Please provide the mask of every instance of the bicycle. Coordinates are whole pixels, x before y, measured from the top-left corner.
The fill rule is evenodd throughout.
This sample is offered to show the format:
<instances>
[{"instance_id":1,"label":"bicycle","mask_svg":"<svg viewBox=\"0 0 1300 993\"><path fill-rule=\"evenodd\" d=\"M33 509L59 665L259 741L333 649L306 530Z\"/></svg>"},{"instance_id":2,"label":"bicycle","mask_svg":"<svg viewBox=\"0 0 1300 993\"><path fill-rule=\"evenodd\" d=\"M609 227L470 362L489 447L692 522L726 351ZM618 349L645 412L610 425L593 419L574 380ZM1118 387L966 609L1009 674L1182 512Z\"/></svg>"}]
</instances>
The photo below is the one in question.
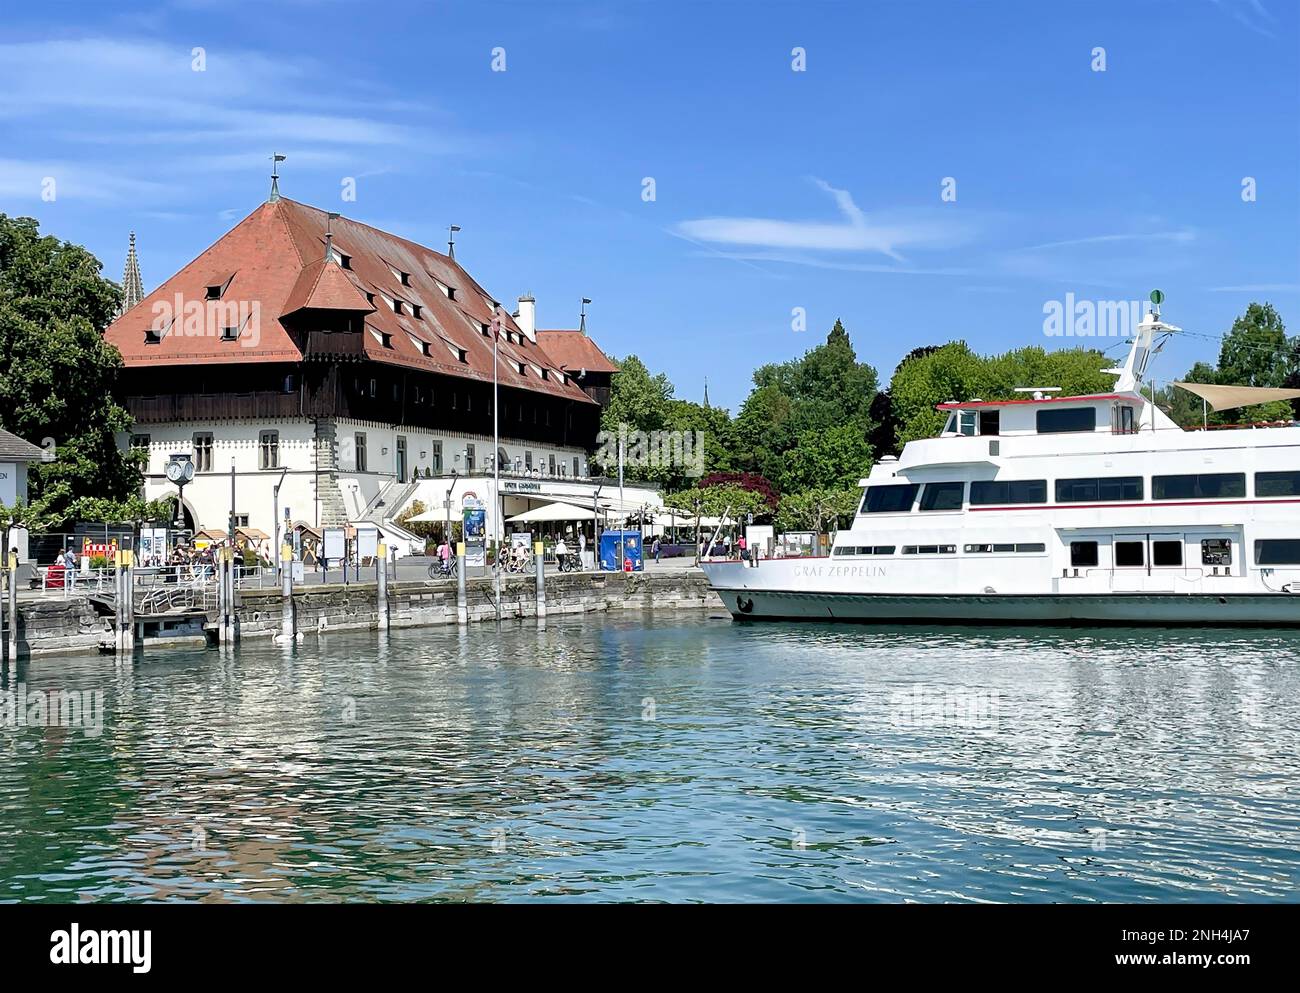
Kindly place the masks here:
<instances>
[{"instance_id":1,"label":"bicycle","mask_svg":"<svg viewBox=\"0 0 1300 993\"><path fill-rule=\"evenodd\" d=\"M430 564L427 574L431 580L449 579L457 577L458 558L454 554L445 561L439 559Z\"/></svg>"},{"instance_id":2,"label":"bicycle","mask_svg":"<svg viewBox=\"0 0 1300 993\"><path fill-rule=\"evenodd\" d=\"M565 556L558 564L558 570L561 572L578 572L582 570L582 565L579 556L571 553Z\"/></svg>"}]
</instances>

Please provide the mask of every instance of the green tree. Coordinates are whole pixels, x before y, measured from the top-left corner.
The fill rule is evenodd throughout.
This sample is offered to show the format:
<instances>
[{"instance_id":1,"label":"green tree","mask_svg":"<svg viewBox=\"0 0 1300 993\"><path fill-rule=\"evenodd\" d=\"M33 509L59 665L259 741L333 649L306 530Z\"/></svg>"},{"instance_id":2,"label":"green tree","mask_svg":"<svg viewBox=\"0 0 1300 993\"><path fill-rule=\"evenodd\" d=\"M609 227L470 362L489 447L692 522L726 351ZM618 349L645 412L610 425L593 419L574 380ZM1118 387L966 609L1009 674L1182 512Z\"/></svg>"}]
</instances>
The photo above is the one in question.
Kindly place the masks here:
<instances>
[{"instance_id":1,"label":"green tree","mask_svg":"<svg viewBox=\"0 0 1300 993\"><path fill-rule=\"evenodd\" d=\"M987 357L977 355L963 342L954 342L905 360L895 373L889 388L893 415L898 423L898 444L938 434L947 416L934 407L946 401L1015 399L1017 387L1060 387L1062 396L1104 392L1113 387L1113 377L1101 371L1113 363L1100 352L1086 348L1048 352L1035 345Z\"/></svg>"},{"instance_id":2,"label":"green tree","mask_svg":"<svg viewBox=\"0 0 1300 993\"><path fill-rule=\"evenodd\" d=\"M117 285L100 276L101 264L82 247L40 234L35 219L0 216L0 426L34 443L54 438L56 458L32 464L29 483L33 511L52 524L63 524L78 514L77 500L92 497L123 501L138 495L141 484L139 456L119 449L115 434L129 430L131 421L117 393L121 356L101 338L121 298Z\"/></svg>"},{"instance_id":3,"label":"green tree","mask_svg":"<svg viewBox=\"0 0 1300 993\"><path fill-rule=\"evenodd\" d=\"M815 531L819 533L848 526L855 515L860 497L860 491L855 488L843 487L834 489L816 488L786 495L781 498L775 519L779 531Z\"/></svg>"},{"instance_id":4,"label":"green tree","mask_svg":"<svg viewBox=\"0 0 1300 993\"><path fill-rule=\"evenodd\" d=\"M855 472L865 472L870 464L870 447L867 439L875 425L870 412L879 385L875 369L858 361L848 334L841 321L837 320L823 343L796 360L760 367L753 375L755 388L742 406L736 421L736 468L760 472L782 490L837 485Z\"/></svg>"}]
</instances>

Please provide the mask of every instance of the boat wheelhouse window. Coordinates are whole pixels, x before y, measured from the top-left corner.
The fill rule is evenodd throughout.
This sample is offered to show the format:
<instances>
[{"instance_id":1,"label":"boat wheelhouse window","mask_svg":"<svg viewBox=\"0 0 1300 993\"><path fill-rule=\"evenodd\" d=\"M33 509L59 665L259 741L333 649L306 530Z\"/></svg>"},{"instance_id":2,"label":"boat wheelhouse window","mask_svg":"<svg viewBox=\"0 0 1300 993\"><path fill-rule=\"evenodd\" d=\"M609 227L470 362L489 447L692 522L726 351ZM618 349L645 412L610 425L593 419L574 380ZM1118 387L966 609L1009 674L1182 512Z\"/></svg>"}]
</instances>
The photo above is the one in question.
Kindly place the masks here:
<instances>
[{"instance_id":1,"label":"boat wheelhouse window","mask_svg":"<svg viewBox=\"0 0 1300 993\"><path fill-rule=\"evenodd\" d=\"M1264 566L1287 565L1300 565L1300 539L1257 539L1254 543L1255 564Z\"/></svg>"},{"instance_id":2,"label":"boat wheelhouse window","mask_svg":"<svg viewBox=\"0 0 1300 993\"><path fill-rule=\"evenodd\" d=\"M1246 494L1245 473L1208 473L1178 475L1154 476L1152 480L1152 499L1157 500L1183 500L1206 499L1244 498Z\"/></svg>"},{"instance_id":3,"label":"boat wheelhouse window","mask_svg":"<svg viewBox=\"0 0 1300 993\"><path fill-rule=\"evenodd\" d=\"M1256 498L1273 497L1300 497L1300 472L1294 471L1283 471L1281 472L1256 472L1255 477L1255 494Z\"/></svg>"},{"instance_id":4,"label":"boat wheelhouse window","mask_svg":"<svg viewBox=\"0 0 1300 993\"><path fill-rule=\"evenodd\" d=\"M1115 567L1140 567L1145 565L1145 543L1141 541L1118 541L1113 544L1114 562Z\"/></svg>"},{"instance_id":5,"label":"boat wheelhouse window","mask_svg":"<svg viewBox=\"0 0 1300 993\"><path fill-rule=\"evenodd\" d=\"M1096 407L1070 407L1039 409L1036 415L1036 428L1038 434L1084 432L1090 432L1096 429L1097 412Z\"/></svg>"},{"instance_id":6,"label":"boat wheelhouse window","mask_svg":"<svg viewBox=\"0 0 1300 993\"><path fill-rule=\"evenodd\" d=\"M1152 542L1152 550L1151 555L1152 565L1158 567L1179 567L1183 565L1183 542L1179 540L1157 540Z\"/></svg>"},{"instance_id":7,"label":"boat wheelhouse window","mask_svg":"<svg viewBox=\"0 0 1300 993\"><path fill-rule=\"evenodd\" d=\"M1000 412L997 408L990 410L981 410L979 413L979 434L997 436L1000 432Z\"/></svg>"},{"instance_id":8,"label":"boat wheelhouse window","mask_svg":"<svg viewBox=\"0 0 1300 993\"><path fill-rule=\"evenodd\" d=\"M919 546L903 546L903 555L934 554L956 554L956 545L921 545Z\"/></svg>"},{"instance_id":9,"label":"boat wheelhouse window","mask_svg":"<svg viewBox=\"0 0 1300 993\"><path fill-rule=\"evenodd\" d=\"M978 417L978 412L971 410L962 410L957 412L957 423L956 428L959 434L963 436L973 436L977 433Z\"/></svg>"},{"instance_id":10,"label":"boat wheelhouse window","mask_svg":"<svg viewBox=\"0 0 1300 993\"><path fill-rule=\"evenodd\" d=\"M1056 481L1055 488L1057 503L1086 502L1138 501L1143 499L1143 477L1108 477L1100 478L1061 479Z\"/></svg>"},{"instance_id":11,"label":"boat wheelhouse window","mask_svg":"<svg viewBox=\"0 0 1300 993\"><path fill-rule=\"evenodd\" d=\"M1127 405L1118 407L1119 420L1118 425L1118 431L1123 434L1136 433L1137 430L1135 422L1134 409L1132 406Z\"/></svg>"},{"instance_id":12,"label":"boat wheelhouse window","mask_svg":"<svg viewBox=\"0 0 1300 993\"><path fill-rule=\"evenodd\" d=\"M1201 550L1202 564L1212 566L1230 566L1232 562L1231 539L1202 539L1201 544Z\"/></svg>"},{"instance_id":13,"label":"boat wheelhouse window","mask_svg":"<svg viewBox=\"0 0 1300 993\"><path fill-rule=\"evenodd\" d=\"M944 511L961 510L963 505L965 490L965 482L945 482L925 483L920 505L920 511Z\"/></svg>"},{"instance_id":14,"label":"boat wheelhouse window","mask_svg":"<svg viewBox=\"0 0 1300 993\"><path fill-rule=\"evenodd\" d=\"M1075 541L1070 543L1071 559L1071 566L1076 568L1087 567L1096 567L1099 562L1098 541Z\"/></svg>"},{"instance_id":15,"label":"boat wheelhouse window","mask_svg":"<svg viewBox=\"0 0 1300 993\"><path fill-rule=\"evenodd\" d=\"M868 487L864 495L861 512L866 513L909 513L915 501L920 484L894 484Z\"/></svg>"},{"instance_id":16,"label":"boat wheelhouse window","mask_svg":"<svg viewBox=\"0 0 1300 993\"><path fill-rule=\"evenodd\" d=\"M1047 502L1047 480L1007 480L1005 481L976 481L971 483L970 492L970 505L1042 504Z\"/></svg>"}]
</instances>

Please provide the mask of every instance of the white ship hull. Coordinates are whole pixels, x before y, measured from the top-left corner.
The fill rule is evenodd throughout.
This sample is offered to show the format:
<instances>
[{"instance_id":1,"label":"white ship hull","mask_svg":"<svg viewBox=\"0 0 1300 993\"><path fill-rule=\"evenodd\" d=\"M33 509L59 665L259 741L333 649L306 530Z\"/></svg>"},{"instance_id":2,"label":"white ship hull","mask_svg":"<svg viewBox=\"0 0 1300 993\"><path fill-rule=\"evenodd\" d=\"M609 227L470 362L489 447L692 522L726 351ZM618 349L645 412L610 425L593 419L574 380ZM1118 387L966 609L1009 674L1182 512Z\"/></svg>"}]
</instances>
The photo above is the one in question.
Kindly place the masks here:
<instances>
[{"instance_id":1,"label":"white ship hull","mask_svg":"<svg viewBox=\"0 0 1300 993\"><path fill-rule=\"evenodd\" d=\"M744 585L728 586L743 567L729 563L704 564L704 570L729 611L736 620L777 620L859 622L886 624L996 624L1099 625L1300 626L1300 595L1269 593L1178 594L1174 593L939 595L753 589Z\"/></svg>"}]
</instances>

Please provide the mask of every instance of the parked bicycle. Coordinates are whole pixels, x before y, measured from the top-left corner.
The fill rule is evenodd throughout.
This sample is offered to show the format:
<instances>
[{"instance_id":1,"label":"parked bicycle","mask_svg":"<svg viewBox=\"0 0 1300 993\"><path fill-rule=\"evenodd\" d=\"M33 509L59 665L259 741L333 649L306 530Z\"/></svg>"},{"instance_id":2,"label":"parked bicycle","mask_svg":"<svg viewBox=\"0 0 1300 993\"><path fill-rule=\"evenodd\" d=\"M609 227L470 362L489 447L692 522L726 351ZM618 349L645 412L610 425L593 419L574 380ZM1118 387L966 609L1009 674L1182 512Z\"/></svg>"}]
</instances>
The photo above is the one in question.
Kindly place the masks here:
<instances>
[{"instance_id":1,"label":"parked bicycle","mask_svg":"<svg viewBox=\"0 0 1300 993\"><path fill-rule=\"evenodd\" d=\"M434 580L454 578L457 576L458 558L453 554L447 560L437 559L429 565L428 574L430 579Z\"/></svg>"},{"instance_id":2,"label":"parked bicycle","mask_svg":"<svg viewBox=\"0 0 1300 993\"><path fill-rule=\"evenodd\" d=\"M582 564L579 556L571 553L565 556L559 561L558 566L560 572L579 572L582 568Z\"/></svg>"}]
</instances>

